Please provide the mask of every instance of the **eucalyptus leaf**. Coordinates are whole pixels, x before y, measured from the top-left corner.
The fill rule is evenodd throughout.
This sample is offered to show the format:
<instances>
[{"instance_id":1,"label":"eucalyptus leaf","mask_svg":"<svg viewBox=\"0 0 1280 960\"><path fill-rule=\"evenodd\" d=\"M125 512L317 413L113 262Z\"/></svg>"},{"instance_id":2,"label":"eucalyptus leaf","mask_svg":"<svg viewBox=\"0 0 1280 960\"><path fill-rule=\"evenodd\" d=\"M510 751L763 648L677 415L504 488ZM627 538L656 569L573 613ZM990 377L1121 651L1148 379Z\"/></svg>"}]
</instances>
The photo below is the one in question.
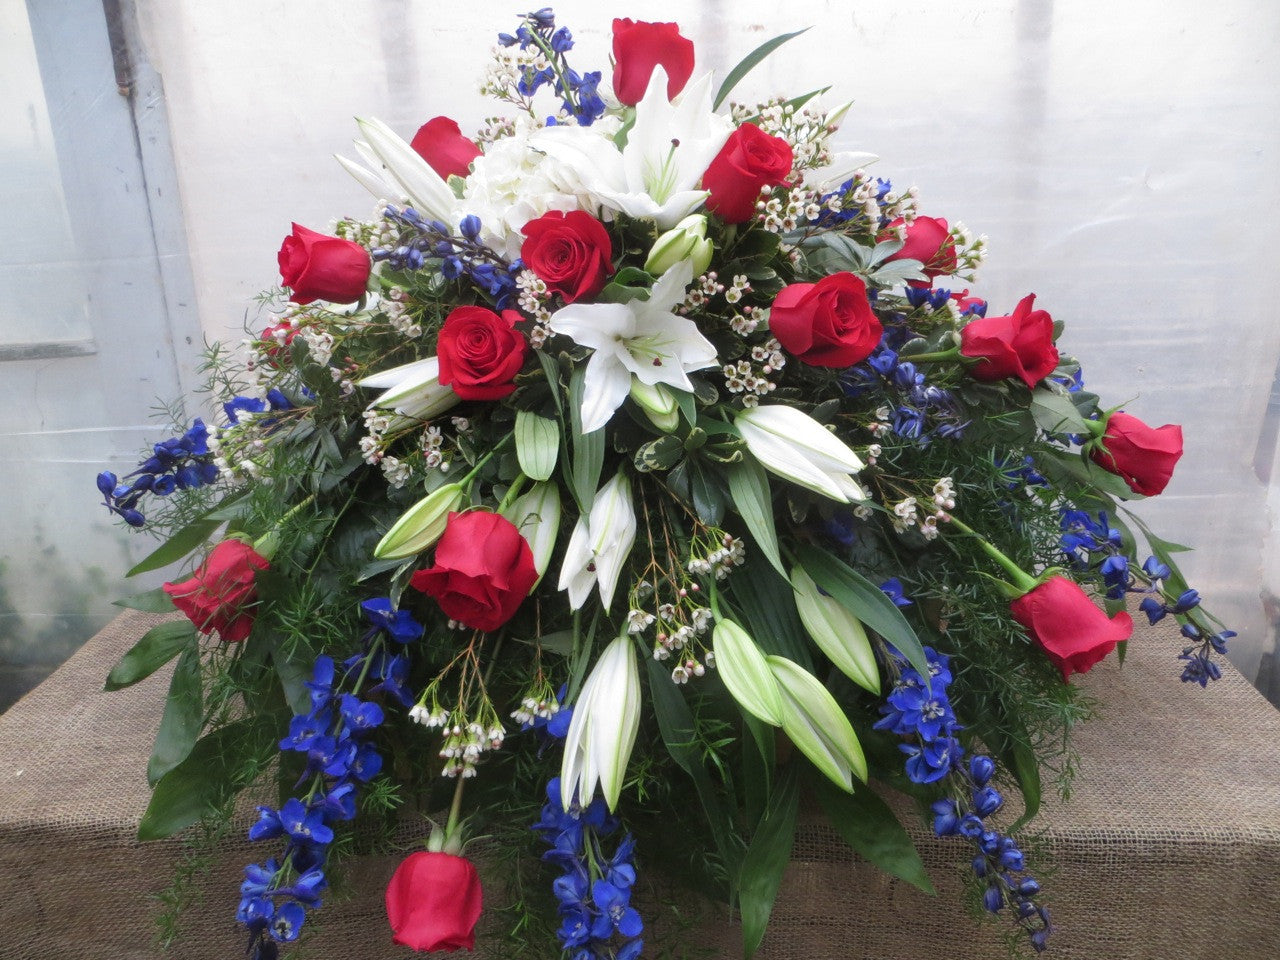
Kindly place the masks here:
<instances>
[{"instance_id":1,"label":"eucalyptus leaf","mask_svg":"<svg viewBox=\"0 0 1280 960\"><path fill-rule=\"evenodd\" d=\"M141 637L135 645L120 658L108 674L104 689L110 691L121 689L148 677L196 641L195 627L190 621L181 620L161 624L153 628Z\"/></svg>"},{"instance_id":2,"label":"eucalyptus leaf","mask_svg":"<svg viewBox=\"0 0 1280 960\"><path fill-rule=\"evenodd\" d=\"M517 456L522 471L533 480L546 481L552 476L557 462L560 438L560 432L555 422L530 411L521 410L517 413L514 433Z\"/></svg>"},{"instance_id":3,"label":"eucalyptus leaf","mask_svg":"<svg viewBox=\"0 0 1280 960\"><path fill-rule=\"evenodd\" d=\"M147 770L148 783L154 786L158 780L184 760L189 755L199 736L203 720L203 707L200 659L198 645L192 641L182 650L171 681L165 707L155 739Z\"/></svg>"},{"instance_id":4,"label":"eucalyptus leaf","mask_svg":"<svg viewBox=\"0 0 1280 960\"><path fill-rule=\"evenodd\" d=\"M750 959L760 946L792 850L799 807L798 779L794 763L785 767L776 782L763 818L757 826L740 868L738 883L739 904L743 937L744 957Z\"/></svg>"}]
</instances>

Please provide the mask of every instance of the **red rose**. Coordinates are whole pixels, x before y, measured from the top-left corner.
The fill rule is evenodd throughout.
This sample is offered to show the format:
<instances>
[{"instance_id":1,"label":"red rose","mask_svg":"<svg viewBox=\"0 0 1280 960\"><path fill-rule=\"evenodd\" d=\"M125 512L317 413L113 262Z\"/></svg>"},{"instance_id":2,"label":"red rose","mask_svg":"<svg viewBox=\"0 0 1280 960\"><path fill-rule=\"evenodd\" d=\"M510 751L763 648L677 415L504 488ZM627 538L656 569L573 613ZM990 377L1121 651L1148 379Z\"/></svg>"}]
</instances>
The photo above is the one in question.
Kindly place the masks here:
<instances>
[{"instance_id":1,"label":"red rose","mask_svg":"<svg viewBox=\"0 0 1280 960\"><path fill-rule=\"evenodd\" d=\"M1168 424L1154 429L1134 416L1121 412L1115 412L1107 419L1104 434L1099 444L1091 450L1091 459L1106 470L1120 476L1135 493L1151 497L1160 494L1165 488L1183 451L1182 431L1180 425Z\"/></svg>"},{"instance_id":2,"label":"red rose","mask_svg":"<svg viewBox=\"0 0 1280 960\"><path fill-rule=\"evenodd\" d=\"M486 631L496 630L512 617L538 579L531 548L513 524L499 514L483 511L449 514L444 533L436 547L435 564L431 569L417 571L411 579L411 586L433 597L448 617L474 629Z\"/></svg>"},{"instance_id":3,"label":"red rose","mask_svg":"<svg viewBox=\"0 0 1280 960\"><path fill-rule=\"evenodd\" d=\"M843 368L869 357L881 340L882 327L868 300L865 283L851 273L842 272L827 276L815 283L799 283L786 286L776 295L770 314L769 329L785 349L809 365Z\"/></svg>"},{"instance_id":4,"label":"red rose","mask_svg":"<svg viewBox=\"0 0 1280 960\"><path fill-rule=\"evenodd\" d=\"M454 951L460 948L474 949L474 929L482 910L482 891L477 871L471 862L461 857L441 852L422 851L411 854L398 866L388 885L385 897L388 918L393 931L393 941L419 951Z\"/></svg>"},{"instance_id":5,"label":"red rose","mask_svg":"<svg viewBox=\"0 0 1280 960\"><path fill-rule=\"evenodd\" d=\"M515 310L504 310L501 316L482 306L460 306L451 311L440 330L437 347L440 384L450 386L459 397L468 400L493 400L507 396L515 390L513 379L524 364L527 346L524 336L513 328L523 317Z\"/></svg>"},{"instance_id":6,"label":"red rose","mask_svg":"<svg viewBox=\"0 0 1280 960\"><path fill-rule=\"evenodd\" d=\"M702 177L702 187L711 192L705 207L727 223L742 223L753 217L762 188L782 185L792 169L793 155L790 145L783 139L770 136L749 122L738 127L729 137Z\"/></svg>"},{"instance_id":7,"label":"red rose","mask_svg":"<svg viewBox=\"0 0 1280 960\"><path fill-rule=\"evenodd\" d=\"M256 572L269 568L269 561L242 540L230 539L217 544L191 578L181 583L165 582L162 588L178 609L188 617L201 633L208 634L215 629L224 642L234 643L244 641L251 631L256 614L253 606L257 599L255 583Z\"/></svg>"},{"instance_id":8,"label":"red rose","mask_svg":"<svg viewBox=\"0 0 1280 960\"><path fill-rule=\"evenodd\" d=\"M1107 656L1119 642L1129 639L1133 629L1132 619L1127 612L1121 611L1111 618L1092 601L1076 583L1063 576L1055 576L1010 603L1011 614L1061 671L1065 682L1071 673L1083 673Z\"/></svg>"},{"instance_id":9,"label":"red rose","mask_svg":"<svg viewBox=\"0 0 1280 960\"><path fill-rule=\"evenodd\" d=\"M614 92L620 102L633 107L643 98L655 67L662 66L668 78L667 95L670 101L684 88L692 73L694 64L694 46L692 41L680 35L677 23L636 22L628 18L613 19L613 56L615 63L613 77Z\"/></svg>"},{"instance_id":10,"label":"red rose","mask_svg":"<svg viewBox=\"0 0 1280 960\"><path fill-rule=\"evenodd\" d=\"M611 240L604 226L591 215L581 211L562 212L551 211L526 224L521 230L525 237L520 255L526 267L534 272L552 291L560 294L567 303L594 296L604 287L608 276L613 273Z\"/></svg>"},{"instance_id":11,"label":"red rose","mask_svg":"<svg viewBox=\"0 0 1280 960\"><path fill-rule=\"evenodd\" d=\"M294 223L292 227L293 233L285 239L278 253L278 262L283 284L292 290L291 298L295 303L304 304L320 299L341 303L352 303L364 295L371 266L369 253L357 243L313 231Z\"/></svg>"},{"instance_id":12,"label":"red rose","mask_svg":"<svg viewBox=\"0 0 1280 960\"><path fill-rule=\"evenodd\" d=\"M1060 356L1053 342L1053 321L1048 311L1032 309L1035 295L1030 293L1019 302L1011 316L983 317L972 320L961 329L961 355L980 360L969 368L969 374L980 381L994 381L1015 376L1031 388L1056 368Z\"/></svg>"},{"instance_id":13,"label":"red rose","mask_svg":"<svg viewBox=\"0 0 1280 960\"><path fill-rule=\"evenodd\" d=\"M481 152L474 142L463 136L457 123L448 117L440 116L430 120L420 127L410 145L442 179L447 179L451 174L464 178L470 174L470 164Z\"/></svg>"},{"instance_id":14,"label":"red rose","mask_svg":"<svg viewBox=\"0 0 1280 960\"><path fill-rule=\"evenodd\" d=\"M919 261L923 266L923 273L930 278L953 274L957 268L956 251L947 220L939 218L919 216L906 228L906 237L903 248L896 253L886 258L884 262L908 259ZM900 217L890 222L885 232L891 236L896 236L895 229L906 222Z\"/></svg>"}]
</instances>

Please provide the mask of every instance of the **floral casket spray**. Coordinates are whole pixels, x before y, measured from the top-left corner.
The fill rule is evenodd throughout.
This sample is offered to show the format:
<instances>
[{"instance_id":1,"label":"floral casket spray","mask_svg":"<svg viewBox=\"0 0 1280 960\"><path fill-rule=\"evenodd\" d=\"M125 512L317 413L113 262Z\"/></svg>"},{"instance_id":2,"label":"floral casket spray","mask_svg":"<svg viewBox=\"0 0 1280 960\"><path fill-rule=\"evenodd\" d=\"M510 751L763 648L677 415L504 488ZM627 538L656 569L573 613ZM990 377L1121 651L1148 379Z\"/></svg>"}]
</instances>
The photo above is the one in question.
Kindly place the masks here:
<instances>
[{"instance_id":1,"label":"floral casket spray","mask_svg":"<svg viewBox=\"0 0 1280 960\"><path fill-rule=\"evenodd\" d=\"M421 823L423 843L387 880L388 937L421 951L473 949L478 922L503 955L631 959L643 955L647 921L632 894L654 872L720 899L738 912L747 956L760 946L806 793L853 849L902 881L932 889L908 832L871 782L909 794L971 872L975 897L1040 952L1054 929L1033 866L1000 814L1010 790L1034 816L1047 774L1072 769L1063 733L1088 712L1070 678L1122 650L1134 627L1125 600L1172 626L1183 680L1208 685L1230 634L1203 611L1163 541L1121 503L1162 492L1183 449L1179 426L1152 427L1085 391L1079 363L1059 350L1062 327L1034 296L993 306L968 292L987 245L873 171L874 156L832 149L848 104L824 110L816 94L729 105L736 82L792 34L761 46L717 84L675 24L613 20L613 73L575 69L573 35L541 9L501 34L482 88L511 114L467 134L450 117L431 118L408 140L378 120L363 120L348 171L378 198L372 220L341 219L323 232L296 224L278 252L282 288L264 298L272 314L239 354L211 349L207 371L222 414L216 427L197 419L155 447L129 476L99 475L105 506L126 523L166 537L135 574L191 557L192 574L122 603L186 616L152 629L111 671L108 688L124 687L177 660L148 775L155 788L139 836L218 835L244 789L279 793L248 830L264 855L246 868L237 912L254 958L274 957L306 929L342 859L406 823ZM503 866L491 879L507 907L490 921L466 841L483 834Z\"/></svg>"}]
</instances>

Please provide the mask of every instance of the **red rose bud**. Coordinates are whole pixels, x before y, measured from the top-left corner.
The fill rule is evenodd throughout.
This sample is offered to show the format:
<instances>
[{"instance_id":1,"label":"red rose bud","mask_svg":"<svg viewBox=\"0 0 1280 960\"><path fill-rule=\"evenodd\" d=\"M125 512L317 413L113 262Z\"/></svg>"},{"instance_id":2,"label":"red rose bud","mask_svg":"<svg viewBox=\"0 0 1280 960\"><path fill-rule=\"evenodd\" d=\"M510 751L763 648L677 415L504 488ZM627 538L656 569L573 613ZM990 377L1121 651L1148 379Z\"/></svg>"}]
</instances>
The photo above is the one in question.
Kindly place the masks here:
<instances>
[{"instance_id":1,"label":"red rose bud","mask_svg":"<svg viewBox=\"0 0 1280 960\"><path fill-rule=\"evenodd\" d=\"M411 854L398 866L388 885L385 896L388 919L393 932L393 941L419 951L454 951L462 948L474 950L474 929L482 911L482 891L477 871L471 862L461 857L441 852L422 851Z\"/></svg>"},{"instance_id":2,"label":"red rose bud","mask_svg":"<svg viewBox=\"0 0 1280 960\"><path fill-rule=\"evenodd\" d=\"M435 598L441 609L450 618L476 630L491 631L498 629L512 617L539 578L530 546L512 523L498 514L482 511L463 513L451 513L436 549L434 567L413 574L409 585Z\"/></svg>"},{"instance_id":3,"label":"red rose bud","mask_svg":"<svg viewBox=\"0 0 1280 960\"><path fill-rule=\"evenodd\" d=\"M523 318L516 310L505 310L499 315L482 306L461 306L452 310L445 320L438 336L439 384L451 387L458 396L466 400L494 400L510 395L515 389L513 379L523 366L527 349L526 339L513 326Z\"/></svg>"},{"instance_id":4,"label":"red rose bud","mask_svg":"<svg viewBox=\"0 0 1280 960\"><path fill-rule=\"evenodd\" d=\"M1130 615L1122 610L1111 618L1093 602L1075 582L1063 576L1054 576L1011 603L1010 610L1013 617L1061 671L1065 682L1072 673L1083 673L1106 657L1120 641L1127 640L1132 633L1133 625Z\"/></svg>"},{"instance_id":5,"label":"red rose bud","mask_svg":"<svg viewBox=\"0 0 1280 960\"><path fill-rule=\"evenodd\" d=\"M470 172L470 164L481 152L474 142L463 136L457 123L448 117L440 116L429 120L419 128L410 145L443 180L453 175L466 179Z\"/></svg>"},{"instance_id":6,"label":"red rose bud","mask_svg":"<svg viewBox=\"0 0 1280 960\"><path fill-rule=\"evenodd\" d=\"M551 211L525 225L521 230L525 237L520 255L525 265L546 284L549 290L560 294L567 303L591 297L600 292L613 272L611 239L603 225L591 215L581 211L562 212Z\"/></svg>"},{"instance_id":7,"label":"red rose bud","mask_svg":"<svg viewBox=\"0 0 1280 960\"><path fill-rule=\"evenodd\" d=\"M668 78L667 91L668 100L672 99L684 88L692 73L694 65L694 46L692 41L680 35L677 23L636 22L628 18L613 19L613 56L614 62L613 85L615 94L621 103L632 107L643 98L656 66L662 66Z\"/></svg>"},{"instance_id":8,"label":"red rose bud","mask_svg":"<svg viewBox=\"0 0 1280 960\"><path fill-rule=\"evenodd\" d=\"M270 562L242 540L230 539L217 544L191 578L180 583L165 582L162 588L178 609L188 617L201 633L208 634L216 630L223 642L236 643L245 640L251 631L256 615L254 605L257 599L255 577L258 571L268 569Z\"/></svg>"},{"instance_id":9,"label":"red rose bud","mask_svg":"<svg viewBox=\"0 0 1280 960\"><path fill-rule=\"evenodd\" d=\"M1102 439L1091 451L1091 459L1104 469L1121 477L1134 492L1147 496L1157 496L1165 489L1183 452L1183 439L1180 425L1167 424L1155 429L1134 416L1117 411L1108 417Z\"/></svg>"},{"instance_id":10,"label":"red rose bud","mask_svg":"<svg viewBox=\"0 0 1280 960\"><path fill-rule=\"evenodd\" d=\"M865 283L851 273L843 272L827 276L815 283L799 283L786 286L776 296L770 313L769 328L783 348L805 363L816 366L843 368L865 359L874 351L882 336L882 326L868 300Z\"/></svg>"},{"instance_id":11,"label":"red rose bud","mask_svg":"<svg viewBox=\"0 0 1280 960\"><path fill-rule=\"evenodd\" d=\"M957 268L956 250L947 221L941 218L918 216L906 228L906 238L902 249L885 259L885 262L908 259L919 261L923 266L923 273L930 278L953 274ZM901 217L892 221L885 230L882 239L889 239L896 236L896 229L907 222Z\"/></svg>"},{"instance_id":12,"label":"red rose bud","mask_svg":"<svg viewBox=\"0 0 1280 960\"><path fill-rule=\"evenodd\" d=\"M979 381L994 381L1017 376L1031 389L1058 366L1059 354L1053 342L1053 321L1048 311L1032 309L1035 295L1031 293L1019 302L1011 316L983 317L972 320L961 329L961 355L980 360L969 368L969 374Z\"/></svg>"},{"instance_id":13,"label":"red rose bud","mask_svg":"<svg viewBox=\"0 0 1280 960\"><path fill-rule=\"evenodd\" d=\"M754 216L757 202L764 187L778 186L784 183L792 168L793 156L791 146L783 139L770 136L749 122L741 125L729 137L702 177L702 187L710 192L706 205L707 210L716 214L725 222L733 224L745 222Z\"/></svg>"},{"instance_id":14,"label":"red rose bud","mask_svg":"<svg viewBox=\"0 0 1280 960\"><path fill-rule=\"evenodd\" d=\"M318 299L341 303L352 303L364 295L371 268L369 253L357 243L313 231L294 223L291 235L285 238L278 253L278 262L283 285L292 289L291 299L298 304L306 304Z\"/></svg>"}]
</instances>

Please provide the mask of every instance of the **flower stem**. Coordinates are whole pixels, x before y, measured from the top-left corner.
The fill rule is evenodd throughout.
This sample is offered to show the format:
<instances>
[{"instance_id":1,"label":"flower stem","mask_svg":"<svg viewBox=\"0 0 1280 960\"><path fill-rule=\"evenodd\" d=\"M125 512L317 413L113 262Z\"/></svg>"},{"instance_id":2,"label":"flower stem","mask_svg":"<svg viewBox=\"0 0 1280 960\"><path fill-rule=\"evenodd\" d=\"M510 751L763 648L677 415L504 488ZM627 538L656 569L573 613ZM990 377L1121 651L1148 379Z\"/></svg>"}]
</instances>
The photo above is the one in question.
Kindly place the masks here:
<instances>
[{"instance_id":1,"label":"flower stem","mask_svg":"<svg viewBox=\"0 0 1280 960\"><path fill-rule=\"evenodd\" d=\"M919 363L941 362L957 360L962 361L970 359L961 354L959 348L954 347L947 350L914 354L901 355L899 359L904 362Z\"/></svg>"},{"instance_id":2,"label":"flower stem","mask_svg":"<svg viewBox=\"0 0 1280 960\"><path fill-rule=\"evenodd\" d=\"M993 560L1002 567L1012 580L1016 587L1026 593L1038 586L1038 581L978 533L953 515L949 522L954 528L974 539L979 547Z\"/></svg>"}]
</instances>

